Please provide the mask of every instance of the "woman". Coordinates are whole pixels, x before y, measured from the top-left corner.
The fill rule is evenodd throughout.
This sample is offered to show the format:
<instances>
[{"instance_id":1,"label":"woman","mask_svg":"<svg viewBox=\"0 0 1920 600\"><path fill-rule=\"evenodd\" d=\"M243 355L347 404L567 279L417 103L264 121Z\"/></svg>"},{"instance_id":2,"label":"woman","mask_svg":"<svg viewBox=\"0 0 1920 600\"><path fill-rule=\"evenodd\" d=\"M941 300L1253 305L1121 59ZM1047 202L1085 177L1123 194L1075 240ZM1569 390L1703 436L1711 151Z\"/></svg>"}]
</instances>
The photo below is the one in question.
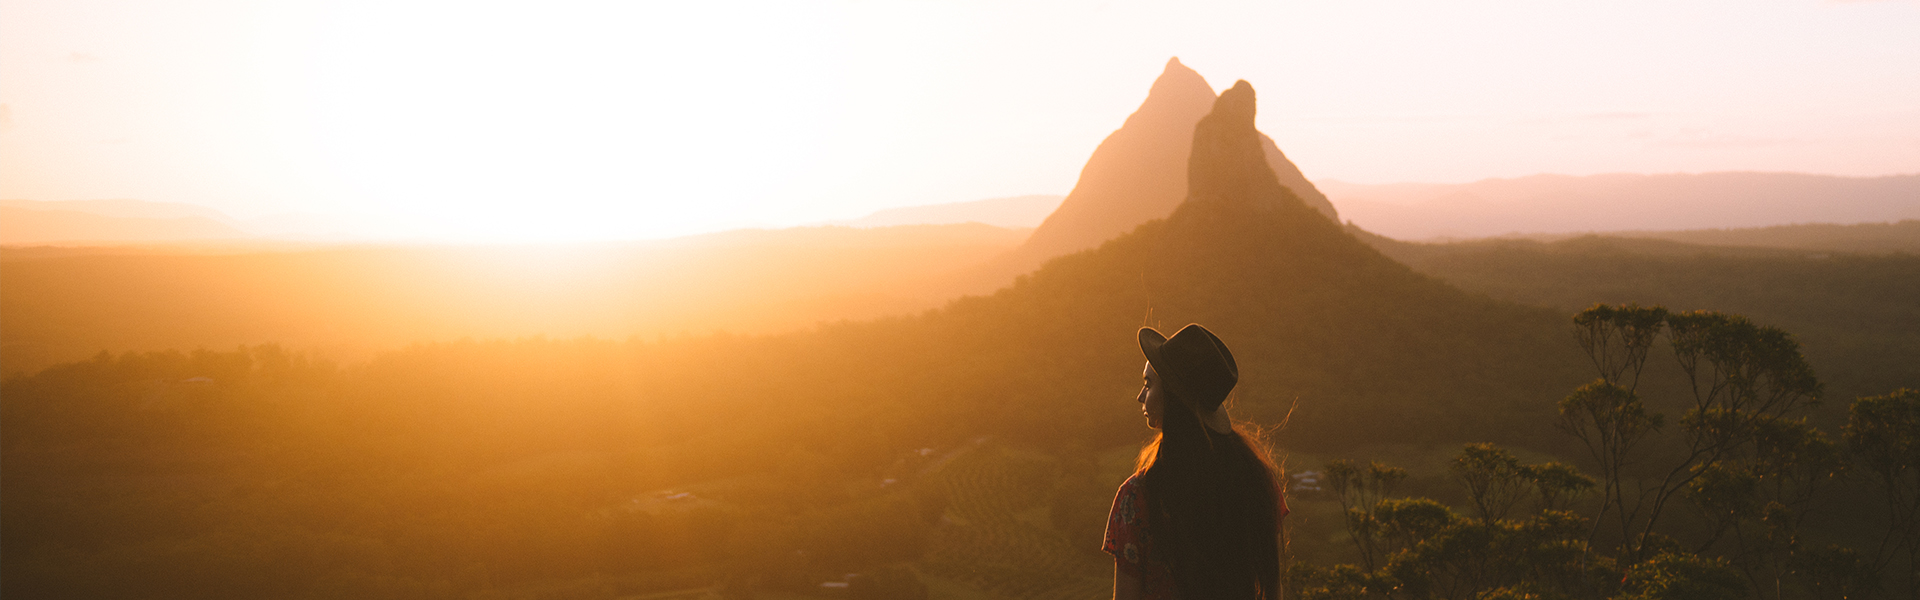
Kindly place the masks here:
<instances>
[{"instance_id":1,"label":"woman","mask_svg":"<svg viewBox=\"0 0 1920 600\"><path fill-rule=\"evenodd\" d=\"M1109 519L1103 550L1115 556L1115 600L1180 598L1194 600L1279 598L1280 538L1279 523L1288 511L1272 465L1256 440L1233 425L1222 404L1237 381L1237 367L1225 344L1203 327L1191 323L1169 339L1150 327L1139 330L1140 345L1146 357L1145 385L1138 397L1150 427L1161 432L1143 451L1136 471L1119 489Z\"/></svg>"}]
</instances>

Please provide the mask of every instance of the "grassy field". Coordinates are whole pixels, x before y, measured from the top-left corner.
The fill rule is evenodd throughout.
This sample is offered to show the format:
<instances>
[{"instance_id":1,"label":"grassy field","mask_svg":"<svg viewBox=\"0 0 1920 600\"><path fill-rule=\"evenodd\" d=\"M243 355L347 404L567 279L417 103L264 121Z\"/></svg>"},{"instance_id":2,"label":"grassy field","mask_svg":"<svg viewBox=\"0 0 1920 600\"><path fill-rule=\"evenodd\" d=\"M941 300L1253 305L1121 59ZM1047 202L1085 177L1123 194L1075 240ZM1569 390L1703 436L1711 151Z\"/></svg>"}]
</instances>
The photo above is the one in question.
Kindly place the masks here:
<instances>
[{"instance_id":1,"label":"grassy field","mask_svg":"<svg viewBox=\"0 0 1920 600\"><path fill-rule=\"evenodd\" d=\"M1095 461L1078 461L990 442L955 458L932 476L948 489L950 504L928 554L919 564L933 598L1085 599L1111 596L1111 559L1099 550L1099 534L1088 536L1087 519L1103 523L1113 488L1127 476L1135 447L1123 447L1095 454ZM1078 482L1111 481L1104 494Z\"/></svg>"}]
</instances>

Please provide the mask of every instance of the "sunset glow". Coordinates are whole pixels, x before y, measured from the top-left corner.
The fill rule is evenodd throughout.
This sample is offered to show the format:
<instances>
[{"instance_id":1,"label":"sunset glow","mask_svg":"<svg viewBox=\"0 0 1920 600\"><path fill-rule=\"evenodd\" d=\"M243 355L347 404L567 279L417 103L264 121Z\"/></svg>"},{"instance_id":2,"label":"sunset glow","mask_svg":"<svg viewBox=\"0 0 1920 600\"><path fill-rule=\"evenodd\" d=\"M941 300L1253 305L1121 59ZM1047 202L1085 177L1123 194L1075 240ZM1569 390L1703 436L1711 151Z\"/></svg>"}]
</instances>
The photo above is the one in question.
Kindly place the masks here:
<instances>
[{"instance_id":1,"label":"sunset glow","mask_svg":"<svg viewBox=\"0 0 1920 600\"><path fill-rule=\"evenodd\" d=\"M1064 600L1760 600L1920 598L1920 375L1920 0L1497 0L905 1L0 0L0 597L57 600Z\"/></svg>"},{"instance_id":2,"label":"sunset glow","mask_svg":"<svg viewBox=\"0 0 1920 600\"><path fill-rule=\"evenodd\" d=\"M408 239L530 241L652 238L748 226L782 226L856 216L879 208L1069 190L1091 149L1136 106L1166 57L1178 56L1220 88L1245 78L1264 90L1260 124L1313 180L1455 182L1543 173L1782 171L1862 176L1911 172L1920 162L1919 4L1913 2L1621 3L1205 3L785 3L43 2L15 0L0 8L0 197L45 200L121 198L204 204L243 218L284 213L348 222L365 236Z\"/></svg>"}]
</instances>

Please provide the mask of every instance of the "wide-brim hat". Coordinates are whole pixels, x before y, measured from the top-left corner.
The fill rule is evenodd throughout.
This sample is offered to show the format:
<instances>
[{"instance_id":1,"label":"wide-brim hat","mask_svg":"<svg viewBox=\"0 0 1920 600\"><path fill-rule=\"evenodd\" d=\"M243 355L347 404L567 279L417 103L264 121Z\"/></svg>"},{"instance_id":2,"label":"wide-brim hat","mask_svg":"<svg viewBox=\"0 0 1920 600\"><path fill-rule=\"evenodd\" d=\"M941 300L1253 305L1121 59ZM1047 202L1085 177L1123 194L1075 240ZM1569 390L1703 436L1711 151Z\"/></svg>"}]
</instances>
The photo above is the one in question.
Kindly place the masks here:
<instances>
[{"instance_id":1,"label":"wide-brim hat","mask_svg":"<svg viewBox=\"0 0 1920 600\"><path fill-rule=\"evenodd\" d=\"M1189 324L1179 330L1170 339L1151 327L1142 327L1138 333L1141 349L1161 379L1181 401L1200 411L1216 410L1238 382L1237 364L1226 345L1212 332L1197 324Z\"/></svg>"}]
</instances>

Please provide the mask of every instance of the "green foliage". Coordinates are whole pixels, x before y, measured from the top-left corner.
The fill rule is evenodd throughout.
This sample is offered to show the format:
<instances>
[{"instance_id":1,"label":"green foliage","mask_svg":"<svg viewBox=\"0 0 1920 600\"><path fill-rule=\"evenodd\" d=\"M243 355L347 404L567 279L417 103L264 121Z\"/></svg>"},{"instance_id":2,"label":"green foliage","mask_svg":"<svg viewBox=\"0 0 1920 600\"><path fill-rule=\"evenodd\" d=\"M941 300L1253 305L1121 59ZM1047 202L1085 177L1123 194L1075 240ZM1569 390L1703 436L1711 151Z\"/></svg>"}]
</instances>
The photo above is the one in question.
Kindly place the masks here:
<instances>
[{"instance_id":1,"label":"green foliage","mask_svg":"<svg viewBox=\"0 0 1920 600\"><path fill-rule=\"evenodd\" d=\"M1472 516L1460 516L1443 504L1426 498L1384 498L1392 492L1349 461L1327 465L1328 481L1346 510L1349 534L1363 561L1343 569L1296 567L1291 586L1313 597L1498 598L1859 598L1877 595L1880 568L1911 546L1920 487L1920 393L1905 391L1855 401L1845 439L1890 501L1890 532L1877 553L1811 543L1803 527L1814 511L1814 497L1849 471L1848 454L1802 414L1818 402L1823 387L1791 336L1736 316L1705 312L1671 313L1659 307L1597 306L1576 316L1576 331L1600 377L1561 401L1560 428L1584 443L1601 476L1597 481L1562 463L1523 464L1513 453L1492 444L1469 444L1446 466ZM1663 416L1649 410L1635 391L1652 350L1663 336L1670 340L1689 398L1678 436L1660 437ZM1695 513L1661 520L1674 499L1684 499ZM1599 488L1598 502L1579 502L1584 491ZM1614 536L1600 535L1603 519L1618 527ZM1534 501L1532 511L1515 512L1528 497ZM1357 504L1363 493L1375 496L1371 505ZM1369 472L1394 473L1377 463Z\"/></svg>"},{"instance_id":2,"label":"green foliage","mask_svg":"<svg viewBox=\"0 0 1920 600\"><path fill-rule=\"evenodd\" d=\"M1449 466L1450 472L1467 491L1469 501L1483 522L1495 522L1506 518L1514 506L1524 499L1533 498L1536 509L1542 511L1563 510L1566 505L1592 489L1596 482L1570 465L1557 462L1529 465L1523 464L1508 451L1487 443L1467 444Z\"/></svg>"},{"instance_id":3,"label":"green foliage","mask_svg":"<svg viewBox=\"0 0 1920 600\"><path fill-rule=\"evenodd\" d=\"M1596 305L1575 316L1576 333L1601 378L1562 400L1559 427L1581 441L1601 472L1602 496L1589 540L1595 540L1602 522L1614 522L1624 557L1650 557L1657 553L1643 542L1658 531L1671 499L1681 494L1698 508L1712 530L1697 549L1704 551L1726 537L1736 546L1735 561L1750 580L1779 582L1786 574L1785 563L1799 545L1797 530L1806 517L1812 493L1843 470L1836 446L1802 417L1793 417L1816 404L1823 388L1793 337L1776 328L1760 326L1743 317L1707 311L1674 313L1660 307ZM1645 442L1660 430L1663 416L1649 411L1635 391L1651 349L1663 333L1668 338L1692 398L1680 420L1681 451L1661 465L1665 472L1652 486L1640 484L1628 493L1628 473Z\"/></svg>"},{"instance_id":4,"label":"green foliage","mask_svg":"<svg viewBox=\"0 0 1920 600\"><path fill-rule=\"evenodd\" d=\"M1696 447L1712 447L1744 443L1757 433L1757 428L1817 402L1823 388L1791 336L1777 328L1757 326L1744 317L1705 311L1672 314L1667 320L1674 352L1694 389L1695 404L1680 421Z\"/></svg>"},{"instance_id":5,"label":"green foliage","mask_svg":"<svg viewBox=\"0 0 1920 600\"><path fill-rule=\"evenodd\" d=\"M1866 468L1891 480L1911 477L1920 471L1920 390L1902 388L1886 395L1858 399L1849 408L1849 419L1844 436L1852 451Z\"/></svg>"},{"instance_id":6,"label":"green foliage","mask_svg":"<svg viewBox=\"0 0 1920 600\"><path fill-rule=\"evenodd\" d=\"M1297 563L1289 567L1285 577L1284 586L1290 597L1302 600L1358 600L1371 597L1375 594L1383 594L1391 589L1391 585L1381 581L1380 577L1363 571L1353 565L1341 564L1328 567L1319 567L1302 563Z\"/></svg>"},{"instance_id":7,"label":"green foliage","mask_svg":"<svg viewBox=\"0 0 1920 600\"><path fill-rule=\"evenodd\" d=\"M1580 589L1586 580L1581 572L1586 519L1557 507L1567 499L1593 486L1592 480L1564 463L1523 464L1508 451L1486 443L1466 445L1448 468L1467 491L1478 518L1461 516L1440 502L1425 498L1390 498L1394 486L1407 476L1404 470L1373 463L1364 471L1350 461L1331 461L1325 466L1329 485L1345 508L1349 535L1363 559L1363 565L1344 569L1294 568L1289 579L1296 592L1315 597L1352 597L1361 591L1412 598L1467 599L1490 595L1562 597ZM1519 518L1510 518L1511 509L1529 497L1537 509Z\"/></svg>"},{"instance_id":8,"label":"green foliage","mask_svg":"<svg viewBox=\"0 0 1920 600\"><path fill-rule=\"evenodd\" d=\"M1584 519L1570 513L1549 511L1521 520L1484 521L1457 517L1392 557L1385 570L1399 586L1395 594L1410 598L1469 599L1505 590L1538 595L1563 596L1576 592L1581 581L1579 557L1583 546L1579 539L1584 532Z\"/></svg>"},{"instance_id":9,"label":"green foliage","mask_svg":"<svg viewBox=\"0 0 1920 600\"><path fill-rule=\"evenodd\" d=\"M1689 554L1661 553L1628 570L1623 584L1624 592L1620 600L1738 600L1746 597L1748 584L1738 571L1727 565L1724 560L1707 558Z\"/></svg>"},{"instance_id":10,"label":"green foliage","mask_svg":"<svg viewBox=\"0 0 1920 600\"><path fill-rule=\"evenodd\" d=\"M1887 529L1872 555L1866 559L1876 574L1890 564L1899 564L1897 558L1904 554L1904 572L1908 590L1920 590L1920 391L1903 388L1885 395L1859 398L1849 408L1849 419L1843 433L1851 456L1869 476L1884 498Z\"/></svg>"},{"instance_id":11,"label":"green foliage","mask_svg":"<svg viewBox=\"0 0 1920 600\"><path fill-rule=\"evenodd\" d=\"M1406 470L1371 461L1364 469L1348 460L1333 460L1324 465L1326 485L1340 504L1349 538L1354 542L1368 571L1373 571L1389 550L1382 546L1382 521L1374 514L1392 492L1407 476Z\"/></svg>"},{"instance_id":12,"label":"green foliage","mask_svg":"<svg viewBox=\"0 0 1920 600\"><path fill-rule=\"evenodd\" d=\"M1635 304L1616 306L1599 304L1582 311L1574 316L1575 331L1581 345L1606 384L1623 385L1630 390L1636 386L1647 356L1660 332L1667 324L1669 313L1664 307L1642 307Z\"/></svg>"},{"instance_id":13,"label":"green foliage","mask_svg":"<svg viewBox=\"0 0 1920 600\"><path fill-rule=\"evenodd\" d=\"M1522 465L1511 453L1487 443L1467 444L1450 466L1450 471L1467 489L1471 502L1481 520L1491 522L1505 518L1509 510L1529 491L1531 482L1522 471Z\"/></svg>"},{"instance_id":14,"label":"green foliage","mask_svg":"<svg viewBox=\"0 0 1920 600\"><path fill-rule=\"evenodd\" d=\"M1879 572L1868 558L1863 556L1855 549L1833 545L1820 548L1808 548L1797 554L1793 567L1801 585L1808 597L1818 600L1837 600L1869 598L1881 593Z\"/></svg>"},{"instance_id":15,"label":"green foliage","mask_svg":"<svg viewBox=\"0 0 1920 600\"><path fill-rule=\"evenodd\" d=\"M1541 510L1550 511L1566 510L1568 504L1590 491L1596 486L1596 480L1581 473L1572 466L1557 461L1534 465L1525 465L1520 467L1520 477L1531 483L1538 498Z\"/></svg>"},{"instance_id":16,"label":"green foliage","mask_svg":"<svg viewBox=\"0 0 1920 600\"><path fill-rule=\"evenodd\" d=\"M1578 389L1559 403L1560 420L1557 424L1562 430L1582 440L1601 464L1616 469L1640 441L1659 430L1665 422L1662 415L1648 413L1643 402L1634 392L1601 378Z\"/></svg>"}]
</instances>

